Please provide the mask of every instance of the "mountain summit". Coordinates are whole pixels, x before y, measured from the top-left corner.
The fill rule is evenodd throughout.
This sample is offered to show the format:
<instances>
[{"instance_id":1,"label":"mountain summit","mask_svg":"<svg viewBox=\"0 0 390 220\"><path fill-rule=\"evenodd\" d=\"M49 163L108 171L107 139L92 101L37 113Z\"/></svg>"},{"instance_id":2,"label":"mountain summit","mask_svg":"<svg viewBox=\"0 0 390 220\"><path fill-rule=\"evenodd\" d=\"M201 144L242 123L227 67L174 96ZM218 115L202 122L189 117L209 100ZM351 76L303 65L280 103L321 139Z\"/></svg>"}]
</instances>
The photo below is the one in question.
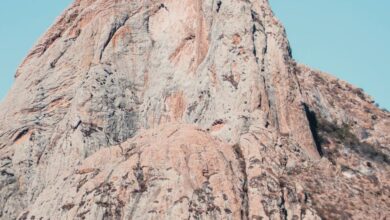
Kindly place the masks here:
<instances>
[{"instance_id":1,"label":"mountain summit","mask_svg":"<svg viewBox=\"0 0 390 220\"><path fill-rule=\"evenodd\" d=\"M356 219L390 219L390 114L377 108L372 100L362 90L331 76L295 62L283 27L273 14L267 0L76 0L58 19L32 50L17 70L15 84L0 107L0 219L92 219Z\"/></svg>"}]
</instances>

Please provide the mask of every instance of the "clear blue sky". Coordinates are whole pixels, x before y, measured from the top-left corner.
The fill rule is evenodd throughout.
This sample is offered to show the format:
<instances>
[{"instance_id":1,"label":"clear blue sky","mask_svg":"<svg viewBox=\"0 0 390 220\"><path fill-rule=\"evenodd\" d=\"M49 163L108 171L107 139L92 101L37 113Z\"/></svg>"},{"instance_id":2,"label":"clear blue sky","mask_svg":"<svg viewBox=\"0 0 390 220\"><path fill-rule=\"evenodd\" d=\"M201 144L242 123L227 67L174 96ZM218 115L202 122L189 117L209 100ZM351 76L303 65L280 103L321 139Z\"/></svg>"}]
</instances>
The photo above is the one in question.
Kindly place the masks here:
<instances>
[{"instance_id":1,"label":"clear blue sky","mask_svg":"<svg viewBox=\"0 0 390 220\"><path fill-rule=\"evenodd\" d=\"M362 88L370 95L383 107L390 109L390 0L298 0L294 1L280 0L270 0L271 4L276 15L285 25L295 60L332 74L357 86Z\"/></svg>"},{"instance_id":2,"label":"clear blue sky","mask_svg":"<svg viewBox=\"0 0 390 220\"><path fill-rule=\"evenodd\" d=\"M275 0L270 0L276 14L285 25L292 48L294 58L300 62L333 74L362 88L369 94L382 106L390 109L390 73L389 69L390 63L390 0L347 0L343 1L337 0L301 0L297 1ZM0 8L0 100L4 97L11 85L16 68L36 41L53 22L56 17L73 1L71 0L4 0Z\"/></svg>"},{"instance_id":3,"label":"clear blue sky","mask_svg":"<svg viewBox=\"0 0 390 220\"><path fill-rule=\"evenodd\" d=\"M69 6L72 0L1 0L0 13L0 101L3 99L12 85L15 73L17 68L29 51L39 38L51 25L55 21L56 17L60 15L63 10Z\"/></svg>"}]
</instances>

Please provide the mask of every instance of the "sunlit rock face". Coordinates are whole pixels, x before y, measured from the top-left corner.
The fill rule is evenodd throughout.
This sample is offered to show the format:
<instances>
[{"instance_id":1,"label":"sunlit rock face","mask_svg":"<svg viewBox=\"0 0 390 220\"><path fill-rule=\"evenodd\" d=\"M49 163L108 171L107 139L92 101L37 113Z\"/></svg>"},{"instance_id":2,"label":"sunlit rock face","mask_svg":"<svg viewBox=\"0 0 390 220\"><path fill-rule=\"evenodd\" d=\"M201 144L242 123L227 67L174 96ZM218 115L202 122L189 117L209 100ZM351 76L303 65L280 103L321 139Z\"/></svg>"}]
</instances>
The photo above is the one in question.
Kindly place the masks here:
<instances>
[{"instance_id":1,"label":"sunlit rock face","mask_svg":"<svg viewBox=\"0 0 390 220\"><path fill-rule=\"evenodd\" d=\"M389 218L390 176L390 114L377 108L372 100L359 89L338 79L296 63L293 59L284 28L274 16L267 0L208 0L76 0L58 19L32 50L17 70L15 84L0 107L0 219L9 219L384 219Z\"/></svg>"}]
</instances>

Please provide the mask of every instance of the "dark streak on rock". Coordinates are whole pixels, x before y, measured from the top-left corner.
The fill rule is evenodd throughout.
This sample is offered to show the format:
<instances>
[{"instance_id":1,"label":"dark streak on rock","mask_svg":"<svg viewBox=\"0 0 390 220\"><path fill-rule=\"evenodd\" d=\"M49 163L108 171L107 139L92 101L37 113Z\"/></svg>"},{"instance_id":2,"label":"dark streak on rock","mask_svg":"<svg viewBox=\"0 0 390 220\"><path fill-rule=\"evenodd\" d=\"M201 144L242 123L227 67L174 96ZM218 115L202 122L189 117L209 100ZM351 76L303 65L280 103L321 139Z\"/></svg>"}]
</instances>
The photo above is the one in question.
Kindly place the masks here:
<instances>
[{"instance_id":1,"label":"dark streak on rock","mask_svg":"<svg viewBox=\"0 0 390 220\"><path fill-rule=\"evenodd\" d=\"M55 68L55 67L58 62L63 56L67 50L68 48L68 46L65 50L61 51L59 55L50 63L50 68Z\"/></svg>"},{"instance_id":2,"label":"dark streak on rock","mask_svg":"<svg viewBox=\"0 0 390 220\"><path fill-rule=\"evenodd\" d=\"M237 83L234 79L234 77L235 76L231 75L226 76L228 75L223 75L223 81L227 81L231 83L232 86L236 89L238 89L238 81Z\"/></svg>"},{"instance_id":3,"label":"dark streak on rock","mask_svg":"<svg viewBox=\"0 0 390 220\"><path fill-rule=\"evenodd\" d=\"M61 207L63 210L67 210L67 211L71 209L75 206L73 203L69 203L67 204L66 204Z\"/></svg>"},{"instance_id":4,"label":"dark streak on rock","mask_svg":"<svg viewBox=\"0 0 390 220\"><path fill-rule=\"evenodd\" d=\"M222 3L222 2L223 1L219 0L217 2L217 10L216 8L217 13L219 13Z\"/></svg>"},{"instance_id":5,"label":"dark streak on rock","mask_svg":"<svg viewBox=\"0 0 390 220\"><path fill-rule=\"evenodd\" d=\"M234 146L233 144L233 150L237 159L239 163L239 167L243 177L242 184L241 201L242 199L241 219L249 219L249 210L248 191L248 176L246 170L246 162L241 148L239 144L235 144Z\"/></svg>"},{"instance_id":6,"label":"dark streak on rock","mask_svg":"<svg viewBox=\"0 0 390 220\"><path fill-rule=\"evenodd\" d=\"M314 141L316 145L317 150L321 157L323 156L323 150L322 150L320 138L318 132L318 128L316 114L312 111L310 110L309 106L305 103L303 103L304 110L306 114L307 118L309 122L310 129L313 136Z\"/></svg>"},{"instance_id":7,"label":"dark streak on rock","mask_svg":"<svg viewBox=\"0 0 390 220\"><path fill-rule=\"evenodd\" d=\"M136 178L139 188L139 189L133 191L137 194L135 200L135 201L131 209L129 218L132 219L135 211L141 198L143 192L146 192L147 190L146 182L143 170L141 165L139 161L138 161L137 165L133 169L133 173Z\"/></svg>"},{"instance_id":8,"label":"dark streak on rock","mask_svg":"<svg viewBox=\"0 0 390 220\"><path fill-rule=\"evenodd\" d=\"M115 23L113 27L112 27L108 36L106 40L103 45L103 47L100 53L100 60L102 60L103 54L106 48L112 39L115 34L121 27L125 25L130 16L128 15L126 15L119 23Z\"/></svg>"},{"instance_id":9,"label":"dark streak on rock","mask_svg":"<svg viewBox=\"0 0 390 220\"><path fill-rule=\"evenodd\" d=\"M29 129L30 128L26 128L24 129L18 133L18 135L14 138L13 142L15 142L20 139L25 135L28 133Z\"/></svg>"}]
</instances>

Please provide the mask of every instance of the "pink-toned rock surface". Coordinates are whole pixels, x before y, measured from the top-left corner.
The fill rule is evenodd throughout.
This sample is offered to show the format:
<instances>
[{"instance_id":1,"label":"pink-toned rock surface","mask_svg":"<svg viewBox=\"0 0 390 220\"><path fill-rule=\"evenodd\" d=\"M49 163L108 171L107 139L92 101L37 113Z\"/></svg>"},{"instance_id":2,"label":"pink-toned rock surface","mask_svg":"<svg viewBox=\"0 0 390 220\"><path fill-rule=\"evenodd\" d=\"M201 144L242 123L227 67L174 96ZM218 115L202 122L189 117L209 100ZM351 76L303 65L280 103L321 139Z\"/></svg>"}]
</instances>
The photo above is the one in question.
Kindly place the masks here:
<instances>
[{"instance_id":1,"label":"pink-toned rock surface","mask_svg":"<svg viewBox=\"0 0 390 220\"><path fill-rule=\"evenodd\" d=\"M266 0L247 1L229 0L204 1L200 0L115 0L76 0L58 19L32 50L17 70L15 84L0 107L0 219L9 219L386 219L390 217L390 168L390 114L377 108L372 100L359 89L326 74L295 63L283 27L274 16Z\"/></svg>"}]
</instances>

